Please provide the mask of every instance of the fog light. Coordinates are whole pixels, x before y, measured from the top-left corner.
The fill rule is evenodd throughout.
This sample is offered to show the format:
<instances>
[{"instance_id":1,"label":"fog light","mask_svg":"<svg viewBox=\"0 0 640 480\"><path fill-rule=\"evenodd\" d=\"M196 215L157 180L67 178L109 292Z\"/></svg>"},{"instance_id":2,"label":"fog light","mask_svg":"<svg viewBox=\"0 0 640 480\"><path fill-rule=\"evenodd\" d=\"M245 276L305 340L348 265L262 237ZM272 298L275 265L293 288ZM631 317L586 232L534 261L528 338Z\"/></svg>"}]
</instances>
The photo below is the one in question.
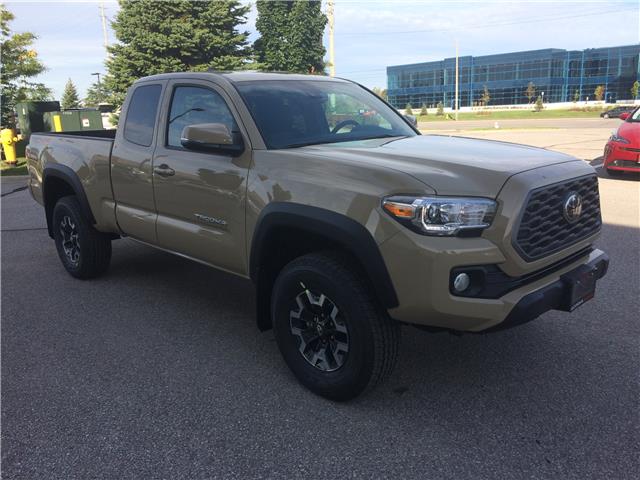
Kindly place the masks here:
<instances>
[{"instance_id":1,"label":"fog light","mask_svg":"<svg viewBox=\"0 0 640 480\"><path fill-rule=\"evenodd\" d=\"M453 284L455 292L462 292L468 288L470 284L470 276L466 273L459 273L455 278Z\"/></svg>"}]
</instances>

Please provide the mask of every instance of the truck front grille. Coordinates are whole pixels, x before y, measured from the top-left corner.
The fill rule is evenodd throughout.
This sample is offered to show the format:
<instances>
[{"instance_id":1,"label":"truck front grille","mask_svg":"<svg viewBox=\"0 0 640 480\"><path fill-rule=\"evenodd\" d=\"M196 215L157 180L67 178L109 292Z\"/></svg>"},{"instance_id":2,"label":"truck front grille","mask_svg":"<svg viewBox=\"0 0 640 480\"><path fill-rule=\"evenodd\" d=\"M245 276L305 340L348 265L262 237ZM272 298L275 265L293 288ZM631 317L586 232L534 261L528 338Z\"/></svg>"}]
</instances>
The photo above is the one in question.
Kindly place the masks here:
<instances>
[{"instance_id":1,"label":"truck front grille","mask_svg":"<svg viewBox=\"0 0 640 480\"><path fill-rule=\"evenodd\" d=\"M513 240L513 246L523 259L527 261L533 261L566 248L587 237L597 232L601 226L600 204L597 178L594 174L555 184L549 185L533 190L530 194L523 212ZM570 196L575 193L580 196L582 201L582 210L580 215L572 222L565 217L565 204Z\"/></svg>"}]
</instances>

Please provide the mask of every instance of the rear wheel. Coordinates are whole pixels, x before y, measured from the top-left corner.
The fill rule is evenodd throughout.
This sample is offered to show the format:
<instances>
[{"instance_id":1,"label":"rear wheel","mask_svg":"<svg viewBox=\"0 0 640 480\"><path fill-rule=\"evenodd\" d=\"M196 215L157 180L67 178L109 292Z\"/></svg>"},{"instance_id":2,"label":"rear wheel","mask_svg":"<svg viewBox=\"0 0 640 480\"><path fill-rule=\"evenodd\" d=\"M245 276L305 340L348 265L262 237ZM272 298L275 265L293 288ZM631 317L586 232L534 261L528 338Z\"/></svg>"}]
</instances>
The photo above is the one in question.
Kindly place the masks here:
<instances>
[{"instance_id":1,"label":"rear wheel","mask_svg":"<svg viewBox=\"0 0 640 480\"><path fill-rule=\"evenodd\" d=\"M68 273L77 278L86 279L95 277L106 271L109 265L111 256L111 239L106 235L94 229L87 219L83 215L79 203L75 196L68 196L60 199L55 205L52 219L55 242L59 257Z\"/></svg>"},{"instance_id":2,"label":"rear wheel","mask_svg":"<svg viewBox=\"0 0 640 480\"><path fill-rule=\"evenodd\" d=\"M610 115L605 113L603 116L604 119L609 119L610 117L608 116Z\"/></svg>"},{"instance_id":3,"label":"rear wheel","mask_svg":"<svg viewBox=\"0 0 640 480\"><path fill-rule=\"evenodd\" d=\"M289 263L278 276L274 286L272 300L272 319L277 343L286 363L301 383L317 394L335 400L348 400L373 387L390 374L395 363L399 341L399 327L377 303L346 257L331 253L316 253L303 256Z\"/></svg>"}]
</instances>

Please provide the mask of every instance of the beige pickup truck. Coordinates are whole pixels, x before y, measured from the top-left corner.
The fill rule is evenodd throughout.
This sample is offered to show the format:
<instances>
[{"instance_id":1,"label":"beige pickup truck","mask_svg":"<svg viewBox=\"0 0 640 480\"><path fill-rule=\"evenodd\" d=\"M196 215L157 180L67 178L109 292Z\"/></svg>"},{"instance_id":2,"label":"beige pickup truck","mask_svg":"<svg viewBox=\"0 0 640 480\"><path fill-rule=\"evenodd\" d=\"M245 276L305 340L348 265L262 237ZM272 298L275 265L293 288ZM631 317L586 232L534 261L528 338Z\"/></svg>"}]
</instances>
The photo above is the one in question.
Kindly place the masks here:
<instances>
[{"instance_id":1,"label":"beige pickup truck","mask_svg":"<svg viewBox=\"0 0 640 480\"><path fill-rule=\"evenodd\" d=\"M488 332L519 325L551 309L571 311L594 296L595 282L607 272L608 256L592 246L601 229L598 181L593 168L579 159L550 151L500 142L419 134L410 121L362 86L349 81L329 77L248 73L175 73L142 78L130 88L116 131L32 135L27 151L31 195L44 206L48 229L66 271L83 280L106 272L110 261L112 240L126 237L252 280L257 290L257 325L262 330L272 328L284 360L301 383L318 394L340 401L355 397L391 373L398 352L400 324L411 324L431 331Z\"/></svg>"}]
</instances>

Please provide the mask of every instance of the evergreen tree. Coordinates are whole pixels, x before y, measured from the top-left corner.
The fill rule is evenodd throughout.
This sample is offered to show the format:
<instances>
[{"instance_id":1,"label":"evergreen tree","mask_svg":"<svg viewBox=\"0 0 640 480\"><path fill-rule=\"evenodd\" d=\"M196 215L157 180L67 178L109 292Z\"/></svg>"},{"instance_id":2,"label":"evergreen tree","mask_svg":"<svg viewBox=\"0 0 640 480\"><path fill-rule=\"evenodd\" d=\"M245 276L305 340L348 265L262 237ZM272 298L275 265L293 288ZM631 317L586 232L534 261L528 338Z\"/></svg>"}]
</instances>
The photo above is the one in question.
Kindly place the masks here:
<instances>
[{"instance_id":1,"label":"evergreen tree","mask_svg":"<svg viewBox=\"0 0 640 480\"><path fill-rule=\"evenodd\" d=\"M63 110L79 108L80 106L79 97L76 88L71 79L68 79L60 103L61 107Z\"/></svg>"},{"instance_id":2,"label":"evergreen tree","mask_svg":"<svg viewBox=\"0 0 640 480\"><path fill-rule=\"evenodd\" d=\"M284 71L302 73L324 73L325 64L323 59L325 52L322 40L327 19L321 10L321 0L296 0L284 1L256 0L257 12L256 27L261 35L254 44L254 48L257 60L261 69L273 71Z\"/></svg>"},{"instance_id":3,"label":"evergreen tree","mask_svg":"<svg viewBox=\"0 0 640 480\"><path fill-rule=\"evenodd\" d=\"M409 103L407 103L405 109L405 114L408 115L413 115L413 109L411 104Z\"/></svg>"},{"instance_id":4,"label":"evergreen tree","mask_svg":"<svg viewBox=\"0 0 640 480\"><path fill-rule=\"evenodd\" d=\"M235 0L213 1L180 0L170 1L137 0L120 0L120 9L112 24L118 43L109 48L111 55L107 62L108 73L103 84L107 90L113 92L113 98L109 100L118 106L122 103L128 87L139 77L154 74L184 71L231 70L244 68L249 55L246 31L239 31L239 26L245 23L250 7Z\"/></svg>"},{"instance_id":5,"label":"evergreen tree","mask_svg":"<svg viewBox=\"0 0 640 480\"><path fill-rule=\"evenodd\" d=\"M538 96L535 103L535 111L539 112L540 111L544 109L543 101L541 96Z\"/></svg>"},{"instance_id":6,"label":"evergreen tree","mask_svg":"<svg viewBox=\"0 0 640 480\"><path fill-rule=\"evenodd\" d=\"M422 116L427 116L428 114L428 112L427 107L425 103L423 103L422 106L420 114Z\"/></svg>"},{"instance_id":7,"label":"evergreen tree","mask_svg":"<svg viewBox=\"0 0 640 480\"><path fill-rule=\"evenodd\" d=\"M438 102L437 107L436 115L439 116L443 116L444 114L444 107L442 101Z\"/></svg>"},{"instance_id":8,"label":"evergreen tree","mask_svg":"<svg viewBox=\"0 0 640 480\"><path fill-rule=\"evenodd\" d=\"M638 96L638 95L640 88L640 83L639 81L635 81L632 86L632 87L630 91L633 99L635 100Z\"/></svg>"},{"instance_id":9,"label":"evergreen tree","mask_svg":"<svg viewBox=\"0 0 640 480\"><path fill-rule=\"evenodd\" d=\"M573 102L576 103L580 100L580 93L579 89L575 89L573 98Z\"/></svg>"},{"instance_id":10,"label":"evergreen tree","mask_svg":"<svg viewBox=\"0 0 640 480\"><path fill-rule=\"evenodd\" d=\"M32 33L27 32L12 34L9 24L15 17L0 3L0 50L2 57L0 68L0 88L1 92L0 105L0 124L4 127L13 127L12 113L16 103L29 100L47 100L51 98L51 91L43 84L30 81L30 79L47 70L37 57L37 53L33 48L33 43L37 37Z\"/></svg>"},{"instance_id":11,"label":"evergreen tree","mask_svg":"<svg viewBox=\"0 0 640 480\"><path fill-rule=\"evenodd\" d=\"M110 98L113 94L105 88L104 82L99 84L95 81L88 89L84 101L85 106L96 107L102 103L108 103Z\"/></svg>"}]
</instances>

